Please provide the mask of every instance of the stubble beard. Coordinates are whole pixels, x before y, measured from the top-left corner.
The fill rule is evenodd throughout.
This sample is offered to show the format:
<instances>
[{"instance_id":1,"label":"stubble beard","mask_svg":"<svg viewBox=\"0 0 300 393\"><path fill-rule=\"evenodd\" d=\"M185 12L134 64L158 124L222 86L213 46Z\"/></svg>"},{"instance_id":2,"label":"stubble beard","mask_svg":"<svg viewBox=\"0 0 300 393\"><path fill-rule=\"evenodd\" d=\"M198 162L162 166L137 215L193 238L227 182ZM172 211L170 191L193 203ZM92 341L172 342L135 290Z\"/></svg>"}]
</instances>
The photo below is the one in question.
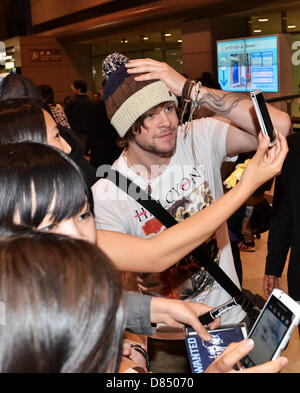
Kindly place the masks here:
<instances>
[{"instance_id":1,"label":"stubble beard","mask_svg":"<svg viewBox=\"0 0 300 393\"><path fill-rule=\"evenodd\" d=\"M173 133L174 140L172 144L173 145L170 145L169 149L164 148L160 148L154 144L149 144L140 142L137 137L136 139L135 137L135 142L136 144L140 149L153 154L160 157L171 157L175 151L176 150L177 140L177 126L170 129Z\"/></svg>"}]
</instances>

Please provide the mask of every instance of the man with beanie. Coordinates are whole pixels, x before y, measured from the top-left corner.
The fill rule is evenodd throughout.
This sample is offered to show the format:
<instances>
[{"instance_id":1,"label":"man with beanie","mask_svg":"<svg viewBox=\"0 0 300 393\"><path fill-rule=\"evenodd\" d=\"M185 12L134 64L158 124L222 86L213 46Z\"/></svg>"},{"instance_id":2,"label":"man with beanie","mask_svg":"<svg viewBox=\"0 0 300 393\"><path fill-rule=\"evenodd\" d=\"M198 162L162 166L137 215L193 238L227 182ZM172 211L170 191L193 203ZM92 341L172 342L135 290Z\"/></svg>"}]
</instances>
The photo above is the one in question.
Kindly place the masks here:
<instances>
[{"instance_id":1,"label":"man with beanie","mask_svg":"<svg viewBox=\"0 0 300 393\"><path fill-rule=\"evenodd\" d=\"M208 88L188 80L166 64L150 59L130 60L119 54L112 54L104 61L103 70L106 81L104 96L108 117L121 138L120 142L124 150L112 167L133 181L142 189L146 191L179 221L206 207L222 195L223 188L220 173L221 162L228 156L234 156L241 152L256 150L258 126L256 122L251 100L245 95ZM204 303L213 307L219 306L230 299L229 295L201 266L201 262L187 257L171 268L158 274L148 273L137 273L137 283L140 291L147 294L176 298ZM93 187L95 206L95 215L97 228L123 232L142 237L152 237L165 229L161 223L133 199L118 188L108 179L98 181ZM152 361L151 370L155 372L167 372L170 368L176 372L190 372L182 332L169 331L161 327L153 339L149 339L149 350ZM217 230L217 233L201 247L213 263L217 263L234 282L239 287L238 280L234 266L226 223ZM184 125L179 125L176 96L182 96L185 102L192 102L192 108L203 106L213 111L218 115L227 118L226 123L210 117L193 120ZM269 105L270 114L275 128L285 135L289 132L290 123L288 115ZM245 318L245 314L240 307L236 307L222 316L222 324L238 323ZM154 368L161 355L166 369Z\"/></svg>"}]
</instances>

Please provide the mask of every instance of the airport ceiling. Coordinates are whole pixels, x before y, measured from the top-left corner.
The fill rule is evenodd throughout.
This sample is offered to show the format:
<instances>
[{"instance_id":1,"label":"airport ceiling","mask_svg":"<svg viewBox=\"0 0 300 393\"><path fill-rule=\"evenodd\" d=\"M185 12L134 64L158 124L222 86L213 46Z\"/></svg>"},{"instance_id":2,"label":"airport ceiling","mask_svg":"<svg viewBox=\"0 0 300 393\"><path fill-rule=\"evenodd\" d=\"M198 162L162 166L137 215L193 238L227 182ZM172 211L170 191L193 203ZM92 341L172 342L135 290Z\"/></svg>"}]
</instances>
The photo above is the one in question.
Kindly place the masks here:
<instances>
[{"instance_id":1,"label":"airport ceiling","mask_svg":"<svg viewBox=\"0 0 300 393\"><path fill-rule=\"evenodd\" d=\"M37 25L33 27L34 33L55 35L60 41L73 43L80 42L90 43L109 38L121 33L131 34L135 33L142 34L143 31L164 31L167 29L173 29L188 20L220 16L241 17L250 17L258 13L291 9L296 8L300 8L300 1L284 0L279 1L269 0L251 0L246 2L241 0L130 0L122 1L110 0L98 6Z\"/></svg>"}]
</instances>

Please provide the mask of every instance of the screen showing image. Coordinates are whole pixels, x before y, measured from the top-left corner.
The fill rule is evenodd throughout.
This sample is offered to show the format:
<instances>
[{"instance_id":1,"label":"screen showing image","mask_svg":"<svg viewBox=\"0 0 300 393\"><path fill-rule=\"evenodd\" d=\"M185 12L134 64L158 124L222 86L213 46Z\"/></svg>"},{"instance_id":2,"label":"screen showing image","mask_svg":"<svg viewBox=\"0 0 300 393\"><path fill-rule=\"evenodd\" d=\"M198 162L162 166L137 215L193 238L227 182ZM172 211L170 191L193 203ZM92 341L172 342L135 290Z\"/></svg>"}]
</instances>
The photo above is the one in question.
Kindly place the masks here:
<instances>
[{"instance_id":1,"label":"screen showing image","mask_svg":"<svg viewBox=\"0 0 300 393\"><path fill-rule=\"evenodd\" d=\"M279 300L272 296L259 321L252 332L249 337L253 339L255 344L253 349L243 360L243 364L248 367L260 364L267 361L271 360L274 354L291 324L293 320L293 313L284 306Z\"/></svg>"},{"instance_id":2,"label":"screen showing image","mask_svg":"<svg viewBox=\"0 0 300 393\"><path fill-rule=\"evenodd\" d=\"M248 38L236 40L218 41L217 46L218 70L218 80L223 90L232 91L249 91L257 89L268 92L278 92L278 51L277 36L267 36L263 37Z\"/></svg>"}]
</instances>

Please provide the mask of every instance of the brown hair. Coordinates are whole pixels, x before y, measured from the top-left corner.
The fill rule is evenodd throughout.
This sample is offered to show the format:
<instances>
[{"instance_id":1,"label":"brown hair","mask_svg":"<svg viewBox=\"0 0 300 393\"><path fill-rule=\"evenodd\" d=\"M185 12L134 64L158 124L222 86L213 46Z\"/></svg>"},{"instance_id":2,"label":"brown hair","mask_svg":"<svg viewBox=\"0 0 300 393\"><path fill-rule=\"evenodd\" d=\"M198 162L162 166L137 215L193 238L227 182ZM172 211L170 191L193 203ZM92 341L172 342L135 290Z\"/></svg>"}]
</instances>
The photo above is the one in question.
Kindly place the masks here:
<instances>
[{"instance_id":1,"label":"brown hair","mask_svg":"<svg viewBox=\"0 0 300 393\"><path fill-rule=\"evenodd\" d=\"M135 121L136 122L132 125L123 138L119 137L117 139L117 145L121 148L127 148L129 143L129 141L134 139L135 135L140 133L142 127L145 127L144 124L146 117L160 109L169 105L174 102L172 101L166 101L168 102L163 102L155 106L147 111ZM177 112L177 117L180 118L180 110L175 104L176 114Z\"/></svg>"}]
</instances>

